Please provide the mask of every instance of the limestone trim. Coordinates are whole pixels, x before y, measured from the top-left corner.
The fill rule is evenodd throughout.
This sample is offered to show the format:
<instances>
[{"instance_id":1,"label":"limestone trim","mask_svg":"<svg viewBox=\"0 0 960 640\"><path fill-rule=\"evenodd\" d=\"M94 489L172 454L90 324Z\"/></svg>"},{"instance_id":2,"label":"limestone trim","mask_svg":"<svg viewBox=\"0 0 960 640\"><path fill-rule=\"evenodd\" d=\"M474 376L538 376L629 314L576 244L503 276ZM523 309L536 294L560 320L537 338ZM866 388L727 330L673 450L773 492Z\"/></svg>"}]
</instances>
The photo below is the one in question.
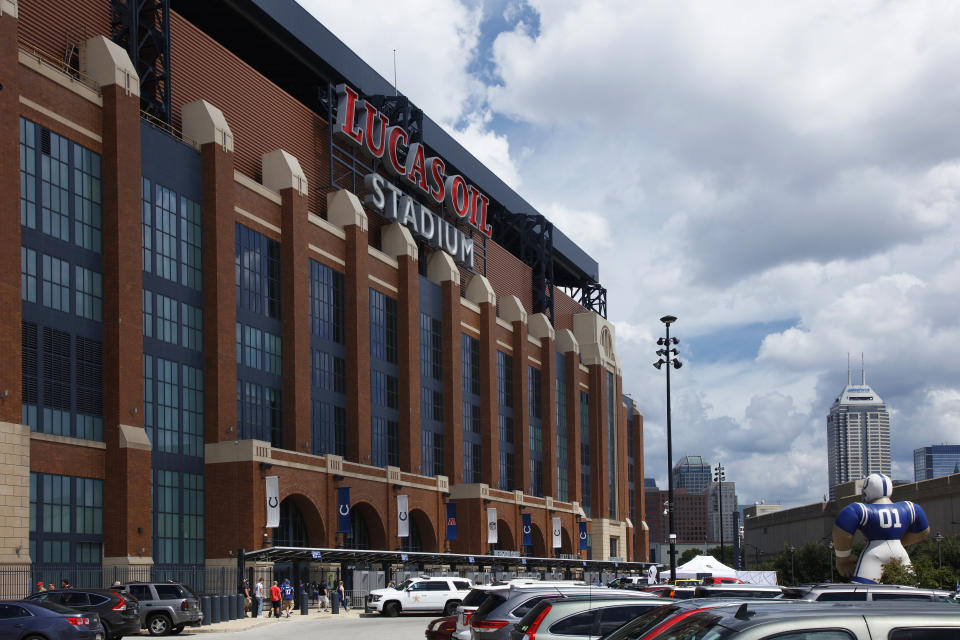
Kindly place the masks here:
<instances>
[{"instance_id":1,"label":"limestone trim","mask_svg":"<svg viewBox=\"0 0 960 640\"><path fill-rule=\"evenodd\" d=\"M371 274L368 274L368 278L371 282L375 283L384 288L395 293L399 293L399 289L395 286Z\"/></svg>"},{"instance_id":2,"label":"limestone trim","mask_svg":"<svg viewBox=\"0 0 960 640\"><path fill-rule=\"evenodd\" d=\"M18 4L17 0L2 0L0 3L0 16L7 15L11 16L14 20L18 19Z\"/></svg>"},{"instance_id":3,"label":"limestone trim","mask_svg":"<svg viewBox=\"0 0 960 640\"><path fill-rule=\"evenodd\" d=\"M461 327L466 329L471 332L480 335L480 331L479 328L473 326L465 322L461 321L461 324L460 322Z\"/></svg>"},{"instance_id":4,"label":"limestone trim","mask_svg":"<svg viewBox=\"0 0 960 640\"><path fill-rule=\"evenodd\" d=\"M341 189L327 194L327 219L332 225L342 228L350 226L358 226L362 232L368 231L368 218L358 197L354 193Z\"/></svg>"},{"instance_id":5,"label":"limestone trim","mask_svg":"<svg viewBox=\"0 0 960 640\"><path fill-rule=\"evenodd\" d=\"M345 240L346 236L343 230L330 223L314 213L308 212L308 222L337 237L342 240Z\"/></svg>"},{"instance_id":6,"label":"limestone trim","mask_svg":"<svg viewBox=\"0 0 960 640\"><path fill-rule=\"evenodd\" d=\"M441 251L437 251L432 254L428 260L427 269L427 275L428 279L437 284L441 284L445 282L451 281L458 286L460 285L460 275L459 271L450 255Z\"/></svg>"},{"instance_id":7,"label":"limestone trim","mask_svg":"<svg viewBox=\"0 0 960 640\"><path fill-rule=\"evenodd\" d=\"M233 210L240 215L278 234L282 233L281 228L235 205Z\"/></svg>"},{"instance_id":8,"label":"limestone trim","mask_svg":"<svg viewBox=\"0 0 960 640\"><path fill-rule=\"evenodd\" d=\"M155 564L151 556L140 556L128 555L126 556L104 557L102 561L102 565L105 569L107 567L124 566L147 566Z\"/></svg>"},{"instance_id":9,"label":"limestone trim","mask_svg":"<svg viewBox=\"0 0 960 640\"><path fill-rule=\"evenodd\" d=\"M234 170L234 179L237 183L278 205L282 205L282 199L278 193L270 189L253 179L237 170Z\"/></svg>"},{"instance_id":10,"label":"limestone trim","mask_svg":"<svg viewBox=\"0 0 960 640\"><path fill-rule=\"evenodd\" d=\"M538 359L531 355L528 355L528 361L532 362L537 365L542 367L542 361Z\"/></svg>"},{"instance_id":11,"label":"limestone trim","mask_svg":"<svg viewBox=\"0 0 960 640\"><path fill-rule=\"evenodd\" d=\"M18 55L18 60L20 64L98 106L102 107L103 103L101 94L98 90L64 72L59 68L50 65L37 55L32 55L28 52L21 49Z\"/></svg>"},{"instance_id":12,"label":"limestone trim","mask_svg":"<svg viewBox=\"0 0 960 640\"><path fill-rule=\"evenodd\" d=\"M508 322L500 317L496 318L497 325L506 330L513 332L513 325Z\"/></svg>"},{"instance_id":13,"label":"limestone trim","mask_svg":"<svg viewBox=\"0 0 960 640\"><path fill-rule=\"evenodd\" d=\"M381 262L395 269L399 269L399 263L394 257L372 246L368 246L368 255Z\"/></svg>"},{"instance_id":14,"label":"limestone trim","mask_svg":"<svg viewBox=\"0 0 960 640\"><path fill-rule=\"evenodd\" d=\"M578 366L580 366L580 370L585 373L589 373L589 368L585 365L582 363Z\"/></svg>"},{"instance_id":15,"label":"limestone trim","mask_svg":"<svg viewBox=\"0 0 960 640\"><path fill-rule=\"evenodd\" d=\"M182 106L181 113L183 134L192 139L199 145L210 143L215 143L228 152L234 152L234 138L229 126L221 110L204 100L198 100Z\"/></svg>"},{"instance_id":16,"label":"limestone trim","mask_svg":"<svg viewBox=\"0 0 960 640\"><path fill-rule=\"evenodd\" d=\"M469 309L478 315L480 312L480 307L466 298L462 297L460 299L460 303L462 307Z\"/></svg>"},{"instance_id":17,"label":"limestone trim","mask_svg":"<svg viewBox=\"0 0 960 640\"><path fill-rule=\"evenodd\" d=\"M523 324L527 324L527 313L518 297L512 295L501 298L500 305L500 317L507 322L511 324L518 321Z\"/></svg>"},{"instance_id":18,"label":"limestone trim","mask_svg":"<svg viewBox=\"0 0 960 640\"><path fill-rule=\"evenodd\" d=\"M540 339L546 339L551 341L555 340L555 331L546 315L542 313L536 313L529 316L529 326L528 331L530 335Z\"/></svg>"},{"instance_id":19,"label":"limestone trim","mask_svg":"<svg viewBox=\"0 0 960 640\"><path fill-rule=\"evenodd\" d=\"M556 332L556 347L559 352L564 353L568 353L579 354L579 344L570 329L562 329Z\"/></svg>"},{"instance_id":20,"label":"limestone trim","mask_svg":"<svg viewBox=\"0 0 960 640\"><path fill-rule=\"evenodd\" d=\"M527 341L532 344L538 347L542 347L543 345L542 341L540 338L527 334Z\"/></svg>"},{"instance_id":21,"label":"limestone trim","mask_svg":"<svg viewBox=\"0 0 960 640\"><path fill-rule=\"evenodd\" d=\"M21 95L18 101L25 106L70 128L95 141L99 144L102 144L102 137L99 135L64 117Z\"/></svg>"},{"instance_id":22,"label":"limestone trim","mask_svg":"<svg viewBox=\"0 0 960 640\"><path fill-rule=\"evenodd\" d=\"M262 179L264 186L278 192L288 188L294 189L301 195L306 195L308 191L308 184L307 179L296 157L282 149L276 149L262 155Z\"/></svg>"},{"instance_id":23,"label":"limestone trim","mask_svg":"<svg viewBox=\"0 0 960 640\"><path fill-rule=\"evenodd\" d=\"M496 304L496 295L488 279L480 274L475 274L466 288L465 298L474 304L479 305L487 303L492 304Z\"/></svg>"},{"instance_id":24,"label":"limestone trim","mask_svg":"<svg viewBox=\"0 0 960 640\"><path fill-rule=\"evenodd\" d=\"M72 437L36 432L30 432L30 440L38 440L66 444L73 446L92 448L106 450L106 445L104 442L94 441Z\"/></svg>"},{"instance_id":25,"label":"limestone trim","mask_svg":"<svg viewBox=\"0 0 960 640\"><path fill-rule=\"evenodd\" d=\"M320 248L313 244L308 244L308 249L332 261L341 266L345 266L345 260L334 255Z\"/></svg>"},{"instance_id":26,"label":"limestone trim","mask_svg":"<svg viewBox=\"0 0 960 640\"><path fill-rule=\"evenodd\" d=\"M144 428L121 424L118 425L120 440L120 448L128 448L148 451L152 451L152 445L148 437Z\"/></svg>"},{"instance_id":27,"label":"limestone trim","mask_svg":"<svg viewBox=\"0 0 960 640\"><path fill-rule=\"evenodd\" d=\"M117 85L124 89L127 95L140 96L139 76L126 50L103 36L96 36L87 40L80 45L80 71L101 86Z\"/></svg>"},{"instance_id":28,"label":"limestone trim","mask_svg":"<svg viewBox=\"0 0 960 640\"><path fill-rule=\"evenodd\" d=\"M398 265L397 259L401 256L407 256L416 262L418 259L418 249L411 232L405 225L398 223L392 223L381 230L381 240L382 250L385 255L390 257L393 261L394 266Z\"/></svg>"},{"instance_id":29,"label":"limestone trim","mask_svg":"<svg viewBox=\"0 0 960 640\"><path fill-rule=\"evenodd\" d=\"M588 384L583 382L580 382L579 384L581 388L589 390L589 388L590 388Z\"/></svg>"},{"instance_id":30,"label":"limestone trim","mask_svg":"<svg viewBox=\"0 0 960 640\"><path fill-rule=\"evenodd\" d=\"M511 352L513 351L513 346L500 340L496 341L497 346L501 347Z\"/></svg>"}]
</instances>

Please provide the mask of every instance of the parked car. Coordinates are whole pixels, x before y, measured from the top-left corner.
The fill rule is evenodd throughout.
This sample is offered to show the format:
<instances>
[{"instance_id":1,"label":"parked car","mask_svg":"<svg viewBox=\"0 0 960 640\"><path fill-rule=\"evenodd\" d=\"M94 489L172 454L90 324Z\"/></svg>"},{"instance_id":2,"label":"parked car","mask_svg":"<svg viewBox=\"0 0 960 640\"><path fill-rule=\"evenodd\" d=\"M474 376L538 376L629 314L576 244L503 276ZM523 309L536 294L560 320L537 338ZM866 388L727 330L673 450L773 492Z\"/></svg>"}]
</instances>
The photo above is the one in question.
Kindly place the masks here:
<instances>
[{"instance_id":1,"label":"parked car","mask_svg":"<svg viewBox=\"0 0 960 640\"><path fill-rule=\"evenodd\" d=\"M718 584L714 585L702 585L695 588L694 593L695 598L713 597L716 598L779 598L782 594L781 587L774 585L732 584Z\"/></svg>"},{"instance_id":2,"label":"parked car","mask_svg":"<svg viewBox=\"0 0 960 640\"><path fill-rule=\"evenodd\" d=\"M733 584L744 584L744 582L738 578L725 576L709 576L703 578L701 582L702 585L710 585Z\"/></svg>"},{"instance_id":3,"label":"parked car","mask_svg":"<svg viewBox=\"0 0 960 640\"><path fill-rule=\"evenodd\" d=\"M675 601L654 609L635 619L626 623L603 638L603 640L645 640L650 636L658 634L697 612L723 608L736 610L744 602L735 600L731 601L709 598ZM802 606L806 604L799 601L788 601L768 599L751 601L755 609L773 605ZM814 639L818 640L838 640L836 639Z\"/></svg>"},{"instance_id":4,"label":"parked car","mask_svg":"<svg viewBox=\"0 0 960 640\"><path fill-rule=\"evenodd\" d=\"M617 594L612 596L592 597L551 598L540 602L515 624L510 634L510 640L593 640L605 635L654 608L665 606L668 602L658 598L643 598L627 597Z\"/></svg>"},{"instance_id":5,"label":"parked car","mask_svg":"<svg viewBox=\"0 0 960 640\"><path fill-rule=\"evenodd\" d=\"M815 584L781 588L784 599L798 599L821 602L826 601L846 601L851 602L862 601L899 601L903 600L920 601L935 601L957 603L950 591L916 588L911 586L851 583L828 583L826 584Z\"/></svg>"},{"instance_id":6,"label":"parked car","mask_svg":"<svg viewBox=\"0 0 960 640\"><path fill-rule=\"evenodd\" d=\"M528 578L516 578L507 582L490 585L477 585L465 596L458 610L457 628L453 635L454 640L470 640L471 634L469 623L473 614L480 605L488 598L491 593L500 592L507 592L512 587L545 587L558 586L567 587L571 585L586 587L586 583L579 581L545 581Z\"/></svg>"},{"instance_id":7,"label":"parked car","mask_svg":"<svg viewBox=\"0 0 960 640\"><path fill-rule=\"evenodd\" d=\"M678 599L686 599L693 598L695 595L696 587L691 586L662 585L650 593L662 597Z\"/></svg>"},{"instance_id":8,"label":"parked car","mask_svg":"<svg viewBox=\"0 0 960 640\"><path fill-rule=\"evenodd\" d=\"M449 640L456 628L457 622L457 616L447 616L445 617L437 618L429 622L425 631L426 640Z\"/></svg>"},{"instance_id":9,"label":"parked car","mask_svg":"<svg viewBox=\"0 0 960 640\"><path fill-rule=\"evenodd\" d=\"M705 640L709 638L722 638L726 640L764 640L770 638L816 640L954 640L960 636L960 609L949 604L934 602L889 602L882 606L844 602L781 602L762 607L756 602L744 603L735 607L720 607L697 611L662 630L654 630L642 636L642 640L663 640L681 638L685 640Z\"/></svg>"},{"instance_id":10,"label":"parked car","mask_svg":"<svg viewBox=\"0 0 960 640\"><path fill-rule=\"evenodd\" d=\"M376 611L387 616L395 616L404 611L427 612L441 612L446 616L454 616L463 598L472 587L472 583L469 579L457 577L419 577L406 580L396 586L371 591L365 602L365 610L369 612Z\"/></svg>"},{"instance_id":11,"label":"parked car","mask_svg":"<svg viewBox=\"0 0 960 640\"><path fill-rule=\"evenodd\" d=\"M613 590L606 587L595 587L580 585L556 585L554 586L511 586L508 591L493 593L475 612L470 622L472 640L508 640L512 625L520 621L532 608L545 599L584 596L600 597L614 595L621 597L642 599L656 597L651 594L638 591L629 591Z\"/></svg>"},{"instance_id":12,"label":"parked car","mask_svg":"<svg viewBox=\"0 0 960 640\"><path fill-rule=\"evenodd\" d=\"M199 626L203 620L199 596L187 585L170 582L164 583L130 582L120 585L119 589L136 597L140 606L140 625L152 635L178 634L187 626Z\"/></svg>"},{"instance_id":13,"label":"parked car","mask_svg":"<svg viewBox=\"0 0 960 640\"><path fill-rule=\"evenodd\" d=\"M58 604L49 602L21 601L0 601L0 638L15 640L34 638L49 638L77 640L104 640L103 628L96 613L85 614Z\"/></svg>"},{"instance_id":14,"label":"parked car","mask_svg":"<svg viewBox=\"0 0 960 640\"><path fill-rule=\"evenodd\" d=\"M619 588L623 589L626 588L644 586L648 585L648 580L647 576L620 576L607 583L607 586L611 588Z\"/></svg>"},{"instance_id":15,"label":"parked car","mask_svg":"<svg viewBox=\"0 0 960 640\"><path fill-rule=\"evenodd\" d=\"M72 589L56 590L35 593L27 597L25 601L36 602L52 602L83 613L94 612L99 615L105 640L115 640L125 635L138 635L141 629L139 604L136 598L128 593L124 594L115 589Z\"/></svg>"}]
</instances>

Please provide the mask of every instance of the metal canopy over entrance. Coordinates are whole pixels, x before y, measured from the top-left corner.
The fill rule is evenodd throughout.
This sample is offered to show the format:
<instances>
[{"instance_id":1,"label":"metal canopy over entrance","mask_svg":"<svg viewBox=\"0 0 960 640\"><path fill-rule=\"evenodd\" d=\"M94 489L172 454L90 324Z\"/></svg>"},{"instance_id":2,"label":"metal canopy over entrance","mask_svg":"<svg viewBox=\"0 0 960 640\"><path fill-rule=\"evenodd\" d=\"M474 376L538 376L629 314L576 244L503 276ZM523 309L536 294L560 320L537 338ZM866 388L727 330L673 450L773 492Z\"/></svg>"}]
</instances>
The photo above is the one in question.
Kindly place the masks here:
<instances>
[{"instance_id":1,"label":"metal canopy over entrance","mask_svg":"<svg viewBox=\"0 0 960 640\"><path fill-rule=\"evenodd\" d=\"M421 563L427 565L460 565L556 568L561 569L584 569L590 571L640 572L647 570L651 563L590 560L567 558L549 558L525 556L473 555L463 554L391 551L377 550L360 550L333 548L271 547L244 553L245 562L301 562L305 561L339 563L402 564Z\"/></svg>"}]
</instances>

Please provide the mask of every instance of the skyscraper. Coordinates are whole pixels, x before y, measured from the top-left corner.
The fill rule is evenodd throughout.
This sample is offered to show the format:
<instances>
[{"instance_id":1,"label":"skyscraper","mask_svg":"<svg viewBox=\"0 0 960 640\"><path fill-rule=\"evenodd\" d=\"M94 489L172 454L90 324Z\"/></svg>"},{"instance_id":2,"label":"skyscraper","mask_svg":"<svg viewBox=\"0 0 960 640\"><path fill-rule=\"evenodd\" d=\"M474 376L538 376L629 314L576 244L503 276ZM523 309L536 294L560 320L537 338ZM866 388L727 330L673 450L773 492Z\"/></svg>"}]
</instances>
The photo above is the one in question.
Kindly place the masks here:
<instances>
[{"instance_id":1,"label":"skyscraper","mask_svg":"<svg viewBox=\"0 0 960 640\"><path fill-rule=\"evenodd\" d=\"M686 489L692 494L703 494L708 486L712 481L712 472L710 464L701 456L696 455L682 457L674 467L674 482L677 489Z\"/></svg>"},{"instance_id":2,"label":"skyscraper","mask_svg":"<svg viewBox=\"0 0 960 640\"><path fill-rule=\"evenodd\" d=\"M921 481L960 472L960 445L948 445L942 444L918 448L914 450L914 460L915 476L914 481Z\"/></svg>"},{"instance_id":3,"label":"skyscraper","mask_svg":"<svg viewBox=\"0 0 960 640\"><path fill-rule=\"evenodd\" d=\"M721 542L721 518L722 516L722 525L723 541L731 545L734 538L734 512L738 510L735 482L725 481L721 483L711 482L706 489L707 503L707 529L708 539L712 542Z\"/></svg>"},{"instance_id":4,"label":"skyscraper","mask_svg":"<svg viewBox=\"0 0 960 640\"><path fill-rule=\"evenodd\" d=\"M851 384L850 368L848 362L848 382L831 407L827 420L829 493L831 499L835 497L835 487L840 484L861 479L872 473L883 473L889 476L891 470L889 413L881 398L865 381L865 372L862 367L861 382L857 387Z\"/></svg>"}]
</instances>

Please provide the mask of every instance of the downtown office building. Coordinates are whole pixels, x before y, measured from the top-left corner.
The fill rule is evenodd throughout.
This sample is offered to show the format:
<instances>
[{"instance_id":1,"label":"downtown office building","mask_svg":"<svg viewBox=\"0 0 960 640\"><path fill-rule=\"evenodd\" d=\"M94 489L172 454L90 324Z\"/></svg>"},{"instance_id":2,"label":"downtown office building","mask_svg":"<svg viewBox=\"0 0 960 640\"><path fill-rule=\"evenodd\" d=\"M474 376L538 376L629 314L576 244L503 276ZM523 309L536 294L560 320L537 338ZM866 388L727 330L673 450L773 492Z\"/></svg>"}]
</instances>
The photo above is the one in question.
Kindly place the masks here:
<instances>
[{"instance_id":1,"label":"downtown office building","mask_svg":"<svg viewBox=\"0 0 960 640\"><path fill-rule=\"evenodd\" d=\"M889 476L891 472L890 431L889 413L879 395L867 384L863 375L860 385L852 385L848 371L848 382L832 406L827 418L828 473L829 495L831 500L836 497L835 490L837 486L848 482L860 480L873 473L882 473Z\"/></svg>"},{"instance_id":2,"label":"downtown office building","mask_svg":"<svg viewBox=\"0 0 960 640\"><path fill-rule=\"evenodd\" d=\"M133 568L234 565L237 551L281 546L477 553L504 550L542 557L644 560L642 416L625 392L597 263L457 143L292 0L154 1L88 0L0 0L0 196L5 224L0 309L2 435L5 445L0 561L43 567ZM277 477L280 526L267 528L267 478ZM350 533L338 533L338 489L350 488ZM398 495L407 498L409 536L398 537ZM448 504L454 504L459 536L447 540ZM491 550L487 536L492 509L498 540ZM523 516L530 516L530 545L523 548ZM587 550L580 551L581 522L587 522Z\"/></svg>"}]
</instances>

